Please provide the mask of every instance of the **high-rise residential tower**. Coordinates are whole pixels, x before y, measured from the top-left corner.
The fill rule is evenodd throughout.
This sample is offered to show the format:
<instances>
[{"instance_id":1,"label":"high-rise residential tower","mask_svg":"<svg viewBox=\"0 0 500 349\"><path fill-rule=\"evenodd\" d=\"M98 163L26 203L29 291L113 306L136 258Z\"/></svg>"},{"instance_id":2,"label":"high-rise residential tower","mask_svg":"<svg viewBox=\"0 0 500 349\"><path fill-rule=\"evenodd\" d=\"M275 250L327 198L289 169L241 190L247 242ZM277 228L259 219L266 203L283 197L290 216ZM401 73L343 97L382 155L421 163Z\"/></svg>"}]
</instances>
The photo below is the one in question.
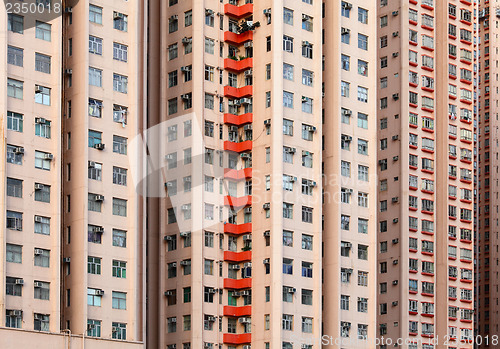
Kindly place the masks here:
<instances>
[{"instance_id":1,"label":"high-rise residential tower","mask_svg":"<svg viewBox=\"0 0 500 349\"><path fill-rule=\"evenodd\" d=\"M499 257L498 250L499 241L498 236L498 206L499 202L498 193L498 144L499 140L498 125L498 61L499 55L498 26L500 14L497 4L493 2L486 2L479 5L479 10L477 18L478 38L477 76L478 88L475 127L476 125L476 158L477 166L475 176L477 191L475 209L476 218L475 251L475 310L476 335L488 338L492 347L491 338L499 333L499 295L498 276L499 270L498 261ZM487 348L485 339L478 347Z\"/></svg>"},{"instance_id":2,"label":"high-rise residential tower","mask_svg":"<svg viewBox=\"0 0 500 349\"><path fill-rule=\"evenodd\" d=\"M1 214L6 225L1 234L1 293L0 310L2 314L2 347L27 346L37 341L40 347L52 348L85 342L95 348L140 347L145 338L145 205L139 185L134 184L141 177L142 165L131 142L143 128L145 79L145 3L140 1L76 1L63 3L55 0L26 2L28 10L17 11L13 6L9 14L2 10L0 23L6 34L2 36L2 45L5 49L2 61L2 146L6 161L2 165L3 178Z\"/></svg>"},{"instance_id":3,"label":"high-rise residential tower","mask_svg":"<svg viewBox=\"0 0 500 349\"><path fill-rule=\"evenodd\" d=\"M351 348L376 348L373 341L376 336L376 274L377 248L376 244L377 144L377 59L377 41L376 37L377 9L374 3L359 1L334 1L324 3L323 72L324 95L323 102L323 180L324 194L323 215L324 219L323 236L323 332L326 344L338 344L334 347Z\"/></svg>"},{"instance_id":4,"label":"high-rise residential tower","mask_svg":"<svg viewBox=\"0 0 500 349\"><path fill-rule=\"evenodd\" d=\"M378 174L379 178L378 229L378 335L395 341L399 338L410 338L413 344L403 343L404 348L432 348L431 339L440 338L438 347L471 347L473 331L473 197L472 158L473 144L473 17L474 5L467 1L437 1L427 0L393 1L381 0L378 5L378 23L379 131Z\"/></svg>"},{"instance_id":5,"label":"high-rise residential tower","mask_svg":"<svg viewBox=\"0 0 500 349\"><path fill-rule=\"evenodd\" d=\"M152 38L149 56L160 63L160 74L150 74L149 150L158 139L157 153L152 155L151 184L169 196L150 200L149 224L150 232L148 282L152 287L148 298L159 313L149 313L148 321L158 325L149 329L148 342L155 347L180 348L288 348L310 348L321 333L321 126L322 75L321 48L322 2L309 0L279 1L172 1L156 3L150 19Z\"/></svg>"}]
</instances>

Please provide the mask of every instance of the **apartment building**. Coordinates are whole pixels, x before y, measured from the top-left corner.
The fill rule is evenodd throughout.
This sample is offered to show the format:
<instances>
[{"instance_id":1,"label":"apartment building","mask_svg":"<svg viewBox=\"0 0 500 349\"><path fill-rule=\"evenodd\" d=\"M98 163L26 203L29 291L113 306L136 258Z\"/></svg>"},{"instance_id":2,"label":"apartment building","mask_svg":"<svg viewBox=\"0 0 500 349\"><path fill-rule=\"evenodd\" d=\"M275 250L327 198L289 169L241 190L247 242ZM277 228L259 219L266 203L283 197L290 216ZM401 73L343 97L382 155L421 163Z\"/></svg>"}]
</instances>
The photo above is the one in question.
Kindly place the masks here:
<instances>
[{"instance_id":1,"label":"apartment building","mask_svg":"<svg viewBox=\"0 0 500 349\"><path fill-rule=\"evenodd\" d=\"M323 79L324 88L323 111L323 183L324 187L323 212L324 221L323 234L323 296L323 326L324 344L345 348L374 348L376 333L376 299L377 249L376 245L377 173L377 88L377 9L376 4L364 1L324 2L323 62L324 66Z\"/></svg>"},{"instance_id":2,"label":"apartment building","mask_svg":"<svg viewBox=\"0 0 500 349\"><path fill-rule=\"evenodd\" d=\"M151 169L153 186L165 191L165 197L149 198L150 262L148 277L150 309L148 323L158 323L149 328L148 343L153 347L182 348L251 348L310 348L321 334L321 171L321 2L295 0L284 3L280 1L182 1L154 2L150 22L152 30L150 57L160 62L162 74L151 74L149 89L151 138L159 140L158 152L152 160L161 170Z\"/></svg>"},{"instance_id":3,"label":"apartment building","mask_svg":"<svg viewBox=\"0 0 500 349\"><path fill-rule=\"evenodd\" d=\"M423 0L406 2L381 0L378 4L378 20L379 136L378 170L379 182L378 225L378 335L395 341L399 338L410 338L412 343L400 343L405 348L432 348L431 339L440 338L439 347L472 348L473 322L473 207L472 203L473 179L473 123L473 18L474 5L467 1L441 1ZM443 338L449 339L447 346Z\"/></svg>"},{"instance_id":4,"label":"apartment building","mask_svg":"<svg viewBox=\"0 0 500 349\"><path fill-rule=\"evenodd\" d=\"M475 223L476 228L475 241L475 284L474 291L475 325L476 335L481 336L488 339L478 343L478 347L485 348L493 345L490 338L499 333L498 321L499 317L498 262L498 180L498 153L497 148L499 136L498 131L498 81L498 25L500 14L495 2L480 3L477 19L478 41L477 75L478 88L475 127L475 144L477 169L475 173L476 191L475 212L476 216Z\"/></svg>"},{"instance_id":5,"label":"apartment building","mask_svg":"<svg viewBox=\"0 0 500 349\"><path fill-rule=\"evenodd\" d=\"M140 179L142 165L128 144L143 128L145 75L142 67L145 63L145 3L136 1L80 1L63 8L47 0L43 6L59 10L60 15L43 22L46 16L33 13L1 15L3 27L9 29L2 39L8 55L1 60L4 68L2 102L4 149L7 161L1 166L6 180L2 188L3 214L7 229L2 229L2 275L1 310L5 315L5 326L2 330L2 338L12 346L36 341L48 348L87 342L94 347L139 347L144 340L145 312L145 202L131 175L131 167Z\"/></svg>"}]
</instances>

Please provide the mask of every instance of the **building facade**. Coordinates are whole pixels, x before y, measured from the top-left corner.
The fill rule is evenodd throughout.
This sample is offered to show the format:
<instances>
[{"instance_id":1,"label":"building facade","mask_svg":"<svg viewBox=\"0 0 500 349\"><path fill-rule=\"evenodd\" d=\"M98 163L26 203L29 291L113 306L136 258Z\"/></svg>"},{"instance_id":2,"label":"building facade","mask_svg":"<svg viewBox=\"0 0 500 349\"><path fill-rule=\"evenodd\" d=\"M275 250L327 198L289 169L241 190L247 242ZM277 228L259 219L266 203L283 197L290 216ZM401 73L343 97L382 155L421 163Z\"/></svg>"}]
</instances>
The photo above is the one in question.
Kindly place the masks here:
<instances>
[{"instance_id":1,"label":"building facade","mask_svg":"<svg viewBox=\"0 0 500 349\"><path fill-rule=\"evenodd\" d=\"M378 174L379 178L378 229L379 256L378 261L378 334L395 341L399 338L410 338L412 343L404 343L405 348L432 348L431 340L438 337L441 341L437 347L445 347L444 337L448 339L448 347L472 347L473 323L473 196L472 159L473 143L473 20L474 5L468 2L423 1L395 2L381 1L378 12L379 40L378 68L379 86L379 131Z\"/></svg>"},{"instance_id":2,"label":"building facade","mask_svg":"<svg viewBox=\"0 0 500 349\"><path fill-rule=\"evenodd\" d=\"M324 189L323 212L324 221L323 234L323 303L323 326L324 344L337 344L333 347L352 348L375 348L374 340L376 336L376 309L377 250L376 246L377 142L377 83L377 41L376 37L377 9L374 3L358 1L324 2L323 73L324 94L323 103L323 181Z\"/></svg>"},{"instance_id":3,"label":"building facade","mask_svg":"<svg viewBox=\"0 0 500 349\"><path fill-rule=\"evenodd\" d=\"M145 42L145 10L143 2L81 1L66 6L56 1L48 1L38 5L59 14L54 19L38 12L1 13L1 24L7 34L1 38L7 53L2 60L2 148L7 155L1 167L5 180L2 186L2 216L6 226L2 231L2 287L0 309L5 318L5 343L18 343L40 337L47 348L72 343L89 342L93 347L138 346L145 338L145 203L133 182L131 172L140 177L141 166L133 148L126 145L143 129Z\"/></svg>"},{"instance_id":4,"label":"building facade","mask_svg":"<svg viewBox=\"0 0 500 349\"><path fill-rule=\"evenodd\" d=\"M206 1L158 2L150 22L155 32L150 48L165 47L165 51L152 53L161 63L161 74L150 79L151 103L149 126L154 139L159 139L157 158L151 161L163 169L154 176L152 185L167 192L164 198L149 199L156 212L149 213L158 235L150 240L151 261L161 261L148 273L149 281L163 292L153 294L158 312L149 314L148 320L159 324L148 332L148 342L155 347L180 348L203 348L296 347L309 348L321 334L321 171L321 2L297 1L285 5L282 1L256 1Z\"/></svg>"},{"instance_id":5,"label":"building facade","mask_svg":"<svg viewBox=\"0 0 500 349\"><path fill-rule=\"evenodd\" d=\"M489 338L498 333L499 300L498 279L498 233L497 229L498 217L497 211L498 207L498 176L496 175L498 167L498 153L495 148L498 143L498 125L497 121L498 111L497 95L498 87L497 78L498 47L497 26L499 19L498 8L492 3L487 2L480 5L477 18L478 26L478 54L477 63L478 71L477 75L478 88L475 125L476 129L476 160L477 166L475 174L476 185L475 220L476 229L475 240L475 301L474 306L477 310L475 315L476 335ZM478 346L482 348L487 347L485 340Z\"/></svg>"}]
</instances>

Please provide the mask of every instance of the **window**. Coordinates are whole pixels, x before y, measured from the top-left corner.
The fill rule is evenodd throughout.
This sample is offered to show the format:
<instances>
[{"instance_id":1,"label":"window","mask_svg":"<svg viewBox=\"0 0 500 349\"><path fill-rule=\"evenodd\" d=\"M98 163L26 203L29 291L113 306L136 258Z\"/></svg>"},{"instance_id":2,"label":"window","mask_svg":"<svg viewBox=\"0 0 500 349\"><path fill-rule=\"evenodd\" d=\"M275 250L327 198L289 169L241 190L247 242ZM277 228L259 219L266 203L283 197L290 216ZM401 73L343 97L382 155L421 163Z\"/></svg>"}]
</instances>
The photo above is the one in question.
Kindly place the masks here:
<instances>
[{"instance_id":1,"label":"window","mask_svg":"<svg viewBox=\"0 0 500 349\"><path fill-rule=\"evenodd\" d=\"M283 106L288 108L292 108L293 110L293 100L294 94L290 92L284 91L283 92Z\"/></svg>"},{"instance_id":2,"label":"window","mask_svg":"<svg viewBox=\"0 0 500 349\"><path fill-rule=\"evenodd\" d=\"M309 114L312 114L313 110L313 99L308 97L302 96L302 111Z\"/></svg>"},{"instance_id":3,"label":"window","mask_svg":"<svg viewBox=\"0 0 500 349\"><path fill-rule=\"evenodd\" d=\"M23 185L23 181L17 179L7 177L7 196L13 197L22 198Z\"/></svg>"},{"instance_id":4,"label":"window","mask_svg":"<svg viewBox=\"0 0 500 349\"><path fill-rule=\"evenodd\" d=\"M350 162L345 161L341 161L341 175L346 177L350 177Z\"/></svg>"},{"instance_id":5,"label":"window","mask_svg":"<svg viewBox=\"0 0 500 349\"><path fill-rule=\"evenodd\" d=\"M286 63L284 63L283 66L283 78L288 80L293 81L294 79L294 66Z\"/></svg>"},{"instance_id":6,"label":"window","mask_svg":"<svg viewBox=\"0 0 500 349\"><path fill-rule=\"evenodd\" d=\"M113 59L118 61L127 62L128 60L128 46L114 42L113 45Z\"/></svg>"},{"instance_id":7,"label":"window","mask_svg":"<svg viewBox=\"0 0 500 349\"><path fill-rule=\"evenodd\" d=\"M93 67L89 67L89 85L98 87L102 87L102 70Z\"/></svg>"},{"instance_id":8,"label":"window","mask_svg":"<svg viewBox=\"0 0 500 349\"><path fill-rule=\"evenodd\" d=\"M349 71L350 69L350 57L346 55L342 54L341 57L341 66L343 70Z\"/></svg>"},{"instance_id":9,"label":"window","mask_svg":"<svg viewBox=\"0 0 500 349\"><path fill-rule=\"evenodd\" d=\"M358 33L358 48L362 49L363 50L367 50L368 48L368 36L361 34Z\"/></svg>"},{"instance_id":10,"label":"window","mask_svg":"<svg viewBox=\"0 0 500 349\"><path fill-rule=\"evenodd\" d=\"M302 332L307 333L312 333L313 329L313 323L312 325L313 319L309 317L302 317Z\"/></svg>"},{"instance_id":11,"label":"window","mask_svg":"<svg viewBox=\"0 0 500 349\"><path fill-rule=\"evenodd\" d=\"M367 24L368 22L368 10L364 9L360 7L358 7L358 20L360 23Z\"/></svg>"},{"instance_id":12,"label":"window","mask_svg":"<svg viewBox=\"0 0 500 349\"><path fill-rule=\"evenodd\" d=\"M358 127L365 129L369 128L368 127L368 115L363 113L359 113L358 111Z\"/></svg>"},{"instance_id":13,"label":"window","mask_svg":"<svg viewBox=\"0 0 500 349\"><path fill-rule=\"evenodd\" d=\"M103 46L102 39L94 36L89 36L89 52L94 54L101 55L102 55L102 50Z\"/></svg>"},{"instance_id":14,"label":"window","mask_svg":"<svg viewBox=\"0 0 500 349\"><path fill-rule=\"evenodd\" d=\"M113 76L113 89L114 91L126 94L128 93L128 78L129 77L114 73Z\"/></svg>"},{"instance_id":15,"label":"window","mask_svg":"<svg viewBox=\"0 0 500 349\"><path fill-rule=\"evenodd\" d=\"M13 277L6 277L6 294L12 296L17 296L21 297L22 295L22 289L23 285L15 281L19 280L23 280Z\"/></svg>"},{"instance_id":16,"label":"window","mask_svg":"<svg viewBox=\"0 0 500 349\"><path fill-rule=\"evenodd\" d=\"M205 93L205 108L209 109L214 110L214 96L213 94Z\"/></svg>"},{"instance_id":17,"label":"window","mask_svg":"<svg viewBox=\"0 0 500 349\"><path fill-rule=\"evenodd\" d=\"M50 170L50 166L52 158L52 154L47 153L38 151L35 151L35 168L47 170Z\"/></svg>"},{"instance_id":18,"label":"window","mask_svg":"<svg viewBox=\"0 0 500 349\"><path fill-rule=\"evenodd\" d=\"M293 120L283 119L283 133L284 135L293 136Z\"/></svg>"},{"instance_id":19,"label":"window","mask_svg":"<svg viewBox=\"0 0 500 349\"><path fill-rule=\"evenodd\" d=\"M35 32L35 37L46 41L51 41L51 25L40 21L36 21L35 26L36 27Z\"/></svg>"},{"instance_id":20,"label":"window","mask_svg":"<svg viewBox=\"0 0 500 349\"><path fill-rule=\"evenodd\" d=\"M313 18L307 15L303 14L302 17L302 29L307 31L312 32L313 30Z\"/></svg>"},{"instance_id":21,"label":"window","mask_svg":"<svg viewBox=\"0 0 500 349\"><path fill-rule=\"evenodd\" d=\"M358 139L358 154L364 155L368 155L368 141L360 139Z\"/></svg>"},{"instance_id":22,"label":"window","mask_svg":"<svg viewBox=\"0 0 500 349\"><path fill-rule=\"evenodd\" d=\"M98 24L102 24L102 8L91 4L89 6L89 21Z\"/></svg>"},{"instance_id":23,"label":"window","mask_svg":"<svg viewBox=\"0 0 500 349\"><path fill-rule=\"evenodd\" d=\"M341 96L343 97L347 97L348 99L349 95L350 83L343 81L341 81Z\"/></svg>"},{"instance_id":24,"label":"window","mask_svg":"<svg viewBox=\"0 0 500 349\"><path fill-rule=\"evenodd\" d=\"M368 219L358 218L358 233L367 234L368 232Z\"/></svg>"},{"instance_id":25,"label":"window","mask_svg":"<svg viewBox=\"0 0 500 349\"><path fill-rule=\"evenodd\" d=\"M50 139L51 137L51 121L41 118L35 118L35 135L43 138L47 138Z\"/></svg>"},{"instance_id":26,"label":"window","mask_svg":"<svg viewBox=\"0 0 500 349\"><path fill-rule=\"evenodd\" d=\"M358 86L358 90L357 97L358 101L360 101L366 103L368 102L368 89L364 87Z\"/></svg>"},{"instance_id":27,"label":"window","mask_svg":"<svg viewBox=\"0 0 500 349\"><path fill-rule=\"evenodd\" d=\"M12 13L8 13L8 31L10 31L14 33L23 34L24 28L24 17Z\"/></svg>"},{"instance_id":28,"label":"window","mask_svg":"<svg viewBox=\"0 0 500 349\"><path fill-rule=\"evenodd\" d=\"M36 266L48 268L50 267L50 250L35 248L34 251L34 266Z\"/></svg>"},{"instance_id":29,"label":"window","mask_svg":"<svg viewBox=\"0 0 500 349\"><path fill-rule=\"evenodd\" d=\"M50 202L50 186L48 185L44 185L39 183L35 183L35 201L43 202L48 203Z\"/></svg>"},{"instance_id":30,"label":"window","mask_svg":"<svg viewBox=\"0 0 500 349\"><path fill-rule=\"evenodd\" d=\"M23 99L23 82L21 81L16 80L8 78L7 81L7 96L10 97L19 99Z\"/></svg>"},{"instance_id":31,"label":"window","mask_svg":"<svg viewBox=\"0 0 500 349\"><path fill-rule=\"evenodd\" d=\"M50 218L41 216L35 216L35 227L34 232L38 234L49 235L50 233Z\"/></svg>"},{"instance_id":32,"label":"window","mask_svg":"<svg viewBox=\"0 0 500 349\"><path fill-rule=\"evenodd\" d=\"M121 216L126 217L127 215L127 200L125 200L117 198L113 198L113 215Z\"/></svg>"},{"instance_id":33,"label":"window","mask_svg":"<svg viewBox=\"0 0 500 349\"><path fill-rule=\"evenodd\" d=\"M293 13L294 11L290 9L286 8L285 7L283 11L284 23L289 25L293 25Z\"/></svg>"},{"instance_id":34,"label":"window","mask_svg":"<svg viewBox=\"0 0 500 349\"><path fill-rule=\"evenodd\" d=\"M115 309L120 309L125 310L126 308L126 293L114 291L112 291L112 308Z\"/></svg>"},{"instance_id":35,"label":"window","mask_svg":"<svg viewBox=\"0 0 500 349\"><path fill-rule=\"evenodd\" d=\"M204 262L204 274L207 275L213 275L213 267L214 261L212 260L205 259Z\"/></svg>"},{"instance_id":36,"label":"window","mask_svg":"<svg viewBox=\"0 0 500 349\"><path fill-rule=\"evenodd\" d=\"M292 37L285 35L283 37L283 49L286 53L287 52L293 53L293 37Z\"/></svg>"},{"instance_id":37,"label":"window","mask_svg":"<svg viewBox=\"0 0 500 349\"><path fill-rule=\"evenodd\" d=\"M349 2L342 1L341 4L341 13L343 17L350 18L350 12L352 8L352 4L348 3Z\"/></svg>"},{"instance_id":38,"label":"window","mask_svg":"<svg viewBox=\"0 0 500 349\"><path fill-rule=\"evenodd\" d=\"M205 52L213 55L214 53L215 42L214 39L209 38L205 38Z\"/></svg>"},{"instance_id":39,"label":"window","mask_svg":"<svg viewBox=\"0 0 500 349\"><path fill-rule=\"evenodd\" d=\"M346 44L350 44L350 29L344 28L342 26L341 31L341 42Z\"/></svg>"},{"instance_id":40,"label":"window","mask_svg":"<svg viewBox=\"0 0 500 349\"><path fill-rule=\"evenodd\" d=\"M112 265L112 275L113 277L122 278L126 278L126 262L124 261L113 260Z\"/></svg>"},{"instance_id":41,"label":"window","mask_svg":"<svg viewBox=\"0 0 500 349\"><path fill-rule=\"evenodd\" d=\"M127 186L127 169L117 167L113 167L113 183L115 184Z\"/></svg>"},{"instance_id":42,"label":"window","mask_svg":"<svg viewBox=\"0 0 500 349\"><path fill-rule=\"evenodd\" d=\"M113 339L126 340L126 324L124 323L112 322L112 337Z\"/></svg>"},{"instance_id":43,"label":"window","mask_svg":"<svg viewBox=\"0 0 500 349\"><path fill-rule=\"evenodd\" d=\"M20 245L16 245L7 243L6 246L6 261L12 263L22 263L22 246Z\"/></svg>"},{"instance_id":44,"label":"window","mask_svg":"<svg viewBox=\"0 0 500 349\"><path fill-rule=\"evenodd\" d=\"M115 11L113 13L113 25L114 29L126 32L128 31L128 16L125 14Z\"/></svg>"},{"instance_id":45,"label":"window","mask_svg":"<svg viewBox=\"0 0 500 349\"><path fill-rule=\"evenodd\" d=\"M283 314L282 322L282 326L283 330L292 331L293 331L293 315Z\"/></svg>"},{"instance_id":46,"label":"window","mask_svg":"<svg viewBox=\"0 0 500 349\"><path fill-rule=\"evenodd\" d=\"M35 70L41 72L49 74L51 73L51 57L49 56L38 53L35 53Z\"/></svg>"},{"instance_id":47,"label":"window","mask_svg":"<svg viewBox=\"0 0 500 349\"><path fill-rule=\"evenodd\" d=\"M50 296L50 283L46 282L38 281L34 281L34 298L36 299L45 300L49 300Z\"/></svg>"},{"instance_id":48,"label":"window","mask_svg":"<svg viewBox=\"0 0 500 349\"><path fill-rule=\"evenodd\" d=\"M127 138L122 137L114 135L113 136L113 152L116 153L126 155L127 153Z\"/></svg>"},{"instance_id":49,"label":"window","mask_svg":"<svg viewBox=\"0 0 500 349\"><path fill-rule=\"evenodd\" d=\"M313 45L310 43L306 41L303 41L302 44L302 56L306 58L311 59L313 58Z\"/></svg>"}]
</instances>

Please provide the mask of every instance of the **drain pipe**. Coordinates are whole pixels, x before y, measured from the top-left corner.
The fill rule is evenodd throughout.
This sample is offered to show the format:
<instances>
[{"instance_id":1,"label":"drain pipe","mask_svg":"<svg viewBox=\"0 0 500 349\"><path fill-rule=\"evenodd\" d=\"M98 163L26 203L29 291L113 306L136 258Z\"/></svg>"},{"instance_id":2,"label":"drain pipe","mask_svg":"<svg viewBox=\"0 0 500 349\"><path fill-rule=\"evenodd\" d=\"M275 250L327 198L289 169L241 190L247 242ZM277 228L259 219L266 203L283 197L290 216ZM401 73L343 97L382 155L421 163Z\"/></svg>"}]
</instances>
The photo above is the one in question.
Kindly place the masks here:
<instances>
[{"instance_id":1,"label":"drain pipe","mask_svg":"<svg viewBox=\"0 0 500 349\"><path fill-rule=\"evenodd\" d=\"M62 330L61 333L64 333L64 337L66 338L66 333L68 333L68 340L67 349L70 349L71 341L71 330L69 329L64 329L66 330Z\"/></svg>"}]
</instances>

